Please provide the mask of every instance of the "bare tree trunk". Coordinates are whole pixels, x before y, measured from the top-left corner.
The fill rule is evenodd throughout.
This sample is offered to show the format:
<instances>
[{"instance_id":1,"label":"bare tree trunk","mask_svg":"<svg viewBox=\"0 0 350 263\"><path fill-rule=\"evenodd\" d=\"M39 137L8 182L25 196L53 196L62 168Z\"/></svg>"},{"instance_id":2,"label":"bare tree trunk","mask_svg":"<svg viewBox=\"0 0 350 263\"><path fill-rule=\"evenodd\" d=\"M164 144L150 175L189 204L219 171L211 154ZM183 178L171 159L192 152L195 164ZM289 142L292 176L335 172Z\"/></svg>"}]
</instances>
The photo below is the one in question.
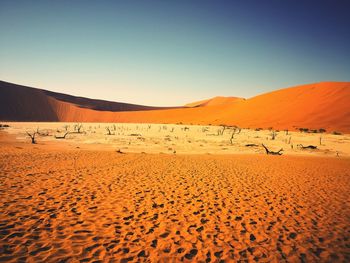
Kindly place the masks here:
<instances>
[{"instance_id":1,"label":"bare tree trunk","mask_svg":"<svg viewBox=\"0 0 350 263\"><path fill-rule=\"evenodd\" d=\"M32 134L31 134L28 132L26 132L29 137L31 138L31 142L32 144L36 144L36 142L35 138L36 132L35 132Z\"/></svg>"},{"instance_id":2,"label":"bare tree trunk","mask_svg":"<svg viewBox=\"0 0 350 263\"><path fill-rule=\"evenodd\" d=\"M230 141L231 145L233 144L233 140L235 132L235 130L234 130L231 135Z\"/></svg>"}]
</instances>

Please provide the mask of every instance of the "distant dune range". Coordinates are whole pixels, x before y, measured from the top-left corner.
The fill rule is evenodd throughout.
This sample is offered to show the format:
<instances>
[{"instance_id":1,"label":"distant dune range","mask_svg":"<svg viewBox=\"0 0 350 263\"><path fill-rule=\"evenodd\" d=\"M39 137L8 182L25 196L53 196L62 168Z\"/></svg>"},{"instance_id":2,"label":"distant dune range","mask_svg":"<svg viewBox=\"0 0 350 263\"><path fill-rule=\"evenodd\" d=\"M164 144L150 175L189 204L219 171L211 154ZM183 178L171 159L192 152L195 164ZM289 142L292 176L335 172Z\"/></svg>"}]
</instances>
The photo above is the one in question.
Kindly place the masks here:
<instances>
[{"instance_id":1,"label":"distant dune range","mask_svg":"<svg viewBox=\"0 0 350 263\"><path fill-rule=\"evenodd\" d=\"M350 132L350 82L324 82L287 88L267 93L247 99L232 97L218 97L188 104L182 107L153 107L77 97L0 81L0 121L38 121L87 122L122 122L145 123L167 123L233 125L248 128L259 128L290 129L303 128L316 129L323 128L329 131L335 131Z\"/></svg>"}]
</instances>

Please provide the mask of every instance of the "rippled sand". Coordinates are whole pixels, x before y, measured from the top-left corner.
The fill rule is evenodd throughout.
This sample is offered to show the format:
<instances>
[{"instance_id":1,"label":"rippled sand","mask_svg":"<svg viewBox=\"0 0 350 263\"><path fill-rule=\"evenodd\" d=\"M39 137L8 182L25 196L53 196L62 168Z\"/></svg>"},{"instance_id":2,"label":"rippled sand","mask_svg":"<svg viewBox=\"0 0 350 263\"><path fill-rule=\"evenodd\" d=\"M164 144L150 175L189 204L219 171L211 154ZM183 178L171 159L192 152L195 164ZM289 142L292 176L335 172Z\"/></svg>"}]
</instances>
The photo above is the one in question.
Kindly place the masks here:
<instances>
[{"instance_id":1,"label":"rippled sand","mask_svg":"<svg viewBox=\"0 0 350 263\"><path fill-rule=\"evenodd\" d=\"M350 159L292 156L239 155L181 155L118 153L114 151L99 151L59 149L21 144L1 143L0 154L0 261L57 262L173 262L182 261L209 262L249 260L261 262L282 261L349 261L350 208L349 204L350 180Z\"/></svg>"}]
</instances>

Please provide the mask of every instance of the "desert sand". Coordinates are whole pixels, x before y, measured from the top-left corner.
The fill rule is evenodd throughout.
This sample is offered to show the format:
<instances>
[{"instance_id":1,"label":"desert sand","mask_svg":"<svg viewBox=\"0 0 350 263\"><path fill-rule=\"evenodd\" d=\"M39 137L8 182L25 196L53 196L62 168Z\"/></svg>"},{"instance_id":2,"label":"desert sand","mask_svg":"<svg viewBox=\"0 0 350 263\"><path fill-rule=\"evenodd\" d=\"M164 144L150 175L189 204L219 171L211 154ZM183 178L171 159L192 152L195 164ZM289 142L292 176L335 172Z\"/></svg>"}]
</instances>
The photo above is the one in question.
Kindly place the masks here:
<instances>
[{"instance_id":1,"label":"desert sand","mask_svg":"<svg viewBox=\"0 0 350 263\"><path fill-rule=\"evenodd\" d=\"M267 262L348 262L350 258L349 250L350 212L350 182L349 135L323 134L325 146L315 152L298 149L287 151L281 156L266 155L261 147L244 147L245 142L254 142L270 136L271 131L242 130L235 138L234 145L229 142L230 129L222 135L204 135L216 132L223 127L189 126L185 132L183 125L166 126L152 124L149 130L147 124L116 124L115 135L106 135L105 124L90 124L83 124L84 132L80 134L69 134L66 139L54 139L54 135L63 133L65 124L59 123L9 123L10 127L0 130L0 165L1 171L0 198L0 261L13 262L23 261L32 262L226 262L244 261ZM292 133L292 139L306 142L317 142L319 134ZM288 145L282 132L273 140L263 139L272 148ZM37 137L37 144L31 144L24 131L35 130L39 125L42 135ZM180 138L176 143L177 154L167 148L176 136ZM342 152L338 158L335 151ZM217 154L204 154L208 151ZM142 135L130 136L137 133Z\"/></svg>"},{"instance_id":2,"label":"desert sand","mask_svg":"<svg viewBox=\"0 0 350 263\"><path fill-rule=\"evenodd\" d=\"M231 97L220 97L188 104L181 107L159 108L115 102L88 99L36 89L0 81L0 121L49 121L72 122L107 122L144 123L175 123L209 125L234 125L244 128L283 129L295 130L299 128L318 129L324 128L329 132L350 132L350 82L323 82L281 89L276 91L270 92L246 99Z\"/></svg>"}]
</instances>

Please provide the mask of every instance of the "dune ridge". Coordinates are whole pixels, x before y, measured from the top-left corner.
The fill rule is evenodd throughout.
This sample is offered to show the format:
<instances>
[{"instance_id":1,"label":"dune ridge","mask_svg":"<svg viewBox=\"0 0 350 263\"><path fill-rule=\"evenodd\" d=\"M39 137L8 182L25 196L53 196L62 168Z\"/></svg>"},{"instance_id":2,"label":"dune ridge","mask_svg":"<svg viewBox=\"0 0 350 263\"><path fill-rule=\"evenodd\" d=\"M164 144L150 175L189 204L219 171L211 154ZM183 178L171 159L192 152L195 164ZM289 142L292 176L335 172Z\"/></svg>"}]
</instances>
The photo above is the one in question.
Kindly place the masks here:
<instances>
[{"instance_id":1,"label":"dune ridge","mask_svg":"<svg viewBox=\"0 0 350 263\"><path fill-rule=\"evenodd\" d=\"M88 99L36 89L0 81L0 120L7 121L50 121L73 122L116 122L149 123L168 123L230 125L235 125L247 128L268 128L293 130L300 128L318 129L323 128L330 131L350 132L350 109L348 105L350 100L350 82L324 82L304 85L282 89L260 95L247 99L243 99L232 97L216 97L212 99L187 104L183 107L160 108L129 104Z\"/></svg>"},{"instance_id":2,"label":"dune ridge","mask_svg":"<svg viewBox=\"0 0 350 263\"><path fill-rule=\"evenodd\" d=\"M228 97L219 96L209 99L198 101L186 104L185 107L197 107L212 106L216 106L220 105L231 104L237 102L241 100L245 100L243 98L235 97Z\"/></svg>"}]
</instances>

